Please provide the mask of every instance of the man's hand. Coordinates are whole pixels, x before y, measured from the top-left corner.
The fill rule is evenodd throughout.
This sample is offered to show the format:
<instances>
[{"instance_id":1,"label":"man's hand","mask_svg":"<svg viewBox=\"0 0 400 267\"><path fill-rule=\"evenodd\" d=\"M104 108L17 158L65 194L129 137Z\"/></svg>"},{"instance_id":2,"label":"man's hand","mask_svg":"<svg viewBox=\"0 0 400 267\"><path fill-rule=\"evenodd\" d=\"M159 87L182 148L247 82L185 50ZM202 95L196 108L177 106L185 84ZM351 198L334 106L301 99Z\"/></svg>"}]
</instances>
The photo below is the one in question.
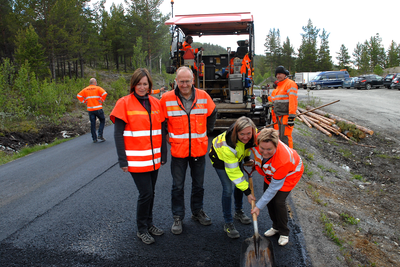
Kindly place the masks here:
<instances>
[{"instance_id":1,"label":"man's hand","mask_svg":"<svg viewBox=\"0 0 400 267\"><path fill-rule=\"evenodd\" d=\"M288 126L294 126L294 118L289 118L288 121Z\"/></svg>"},{"instance_id":2,"label":"man's hand","mask_svg":"<svg viewBox=\"0 0 400 267\"><path fill-rule=\"evenodd\" d=\"M124 172L128 172L128 167L121 167L121 168L123 171Z\"/></svg>"}]
</instances>

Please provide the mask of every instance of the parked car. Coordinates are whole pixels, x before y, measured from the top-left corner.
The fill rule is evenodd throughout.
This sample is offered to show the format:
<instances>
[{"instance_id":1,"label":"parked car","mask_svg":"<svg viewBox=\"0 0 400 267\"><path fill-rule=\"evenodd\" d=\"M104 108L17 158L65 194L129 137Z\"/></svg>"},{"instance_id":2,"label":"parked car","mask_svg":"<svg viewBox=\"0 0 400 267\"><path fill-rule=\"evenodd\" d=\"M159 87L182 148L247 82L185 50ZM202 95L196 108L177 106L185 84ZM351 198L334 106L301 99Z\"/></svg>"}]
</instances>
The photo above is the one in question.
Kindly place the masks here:
<instances>
[{"instance_id":1,"label":"parked car","mask_svg":"<svg viewBox=\"0 0 400 267\"><path fill-rule=\"evenodd\" d=\"M319 90L324 87L327 88L331 87L336 88L342 87L343 81L346 78L350 77L349 73L346 71L325 71L327 72L322 72L315 77L311 82L310 80L310 89L315 89Z\"/></svg>"},{"instance_id":2,"label":"parked car","mask_svg":"<svg viewBox=\"0 0 400 267\"><path fill-rule=\"evenodd\" d=\"M369 75L365 75L359 76L354 85L355 88L358 89L366 89L368 90L374 87L378 88L382 86L383 86L383 77L373 74L367 74Z\"/></svg>"},{"instance_id":3,"label":"parked car","mask_svg":"<svg viewBox=\"0 0 400 267\"><path fill-rule=\"evenodd\" d=\"M391 89L399 89L400 91L400 74L397 74L395 78L392 81L391 85Z\"/></svg>"},{"instance_id":4,"label":"parked car","mask_svg":"<svg viewBox=\"0 0 400 267\"><path fill-rule=\"evenodd\" d=\"M384 85L385 87L390 89L391 87L392 82L399 73L391 73L387 74L384 78Z\"/></svg>"},{"instance_id":5,"label":"parked car","mask_svg":"<svg viewBox=\"0 0 400 267\"><path fill-rule=\"evenodd\" d=\"M348 89L352 88L353 87L354 89L354 84L357 79L357 77L347 77L349 78L345 78L345 80L343 82L342 87Z\"/></svg>"}]
</instances>

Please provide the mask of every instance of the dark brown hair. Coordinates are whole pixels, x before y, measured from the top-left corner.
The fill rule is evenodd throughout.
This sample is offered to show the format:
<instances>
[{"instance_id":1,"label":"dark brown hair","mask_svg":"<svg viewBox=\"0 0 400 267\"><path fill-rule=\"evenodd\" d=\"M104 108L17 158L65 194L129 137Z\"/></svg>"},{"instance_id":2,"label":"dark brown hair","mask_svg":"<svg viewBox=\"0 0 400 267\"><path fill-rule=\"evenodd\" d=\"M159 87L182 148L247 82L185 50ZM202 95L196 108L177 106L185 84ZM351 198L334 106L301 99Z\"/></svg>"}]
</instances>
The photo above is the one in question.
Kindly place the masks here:
<instances>
[{"instance_id":1,"label":"dark brown hair","mask_svg":"<svg viewBox=\"0 0 400 267\"><path fill-rule=\"evenodd\" d=\"M149 92L147 93L150 93L152 89L152 85L153 85L152 79L148 70L144 68L139 68L135 70L135 71L132 75L130 82L130 93L133 93L137 84L138 84L143 77L147 77L149 84Z\"/></svg>"}]
</instances>

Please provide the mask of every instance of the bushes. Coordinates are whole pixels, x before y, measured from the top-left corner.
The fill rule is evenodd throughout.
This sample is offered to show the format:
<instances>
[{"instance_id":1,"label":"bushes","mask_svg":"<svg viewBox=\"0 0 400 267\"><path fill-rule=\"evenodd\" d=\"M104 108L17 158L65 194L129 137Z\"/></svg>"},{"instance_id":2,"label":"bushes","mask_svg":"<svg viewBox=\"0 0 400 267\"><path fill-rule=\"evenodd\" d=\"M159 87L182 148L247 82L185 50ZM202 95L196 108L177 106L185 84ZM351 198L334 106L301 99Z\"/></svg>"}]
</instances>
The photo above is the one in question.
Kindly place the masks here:
<instances>
[{"instance_id":1,"label":"bushes","mask_svg":"<svg viewBox=\"0 0 400 267\"><path fill-rule=\"evenodd\" d=\"M50 82L45 79L42 81L38 80L34 72L32 72L27 61L23 65L18 68L11 63L6 59L0 66L0 110L1 128L4 129L5 122L10 121L20 121L29 118L36 118L45 117L52 121L56 121L67 111L68 107L72 105L77 93L84 87L82 79L74 80L67 78L59 82Z\"/></svg>"}]
</instances>

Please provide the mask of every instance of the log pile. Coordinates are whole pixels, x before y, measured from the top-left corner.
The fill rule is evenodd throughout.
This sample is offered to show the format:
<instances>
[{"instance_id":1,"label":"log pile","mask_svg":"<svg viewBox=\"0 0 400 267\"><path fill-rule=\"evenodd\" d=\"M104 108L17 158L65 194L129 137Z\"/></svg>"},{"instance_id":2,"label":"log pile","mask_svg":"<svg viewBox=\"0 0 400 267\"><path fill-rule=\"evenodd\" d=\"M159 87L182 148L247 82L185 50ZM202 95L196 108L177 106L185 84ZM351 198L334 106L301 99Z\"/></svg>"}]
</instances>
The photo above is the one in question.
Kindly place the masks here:
<instances>
[{"instance_id":1,"label":"log pile","mask_svg":"<svg viewBox=\"0 0 400 267\"><path fill-rule=\"evenodd\" d=\"M372 135L373 131L369 129L330 113L325 112L318 109L314 109L308 105L305 109L298 107L297 112L297 119L306 124L310 128L314 127L326 135L330 137L334 134L342 137L347 140L352 141L358 141L361 139L366 137L366 134Z\"/></svg>"}]
</instances>

